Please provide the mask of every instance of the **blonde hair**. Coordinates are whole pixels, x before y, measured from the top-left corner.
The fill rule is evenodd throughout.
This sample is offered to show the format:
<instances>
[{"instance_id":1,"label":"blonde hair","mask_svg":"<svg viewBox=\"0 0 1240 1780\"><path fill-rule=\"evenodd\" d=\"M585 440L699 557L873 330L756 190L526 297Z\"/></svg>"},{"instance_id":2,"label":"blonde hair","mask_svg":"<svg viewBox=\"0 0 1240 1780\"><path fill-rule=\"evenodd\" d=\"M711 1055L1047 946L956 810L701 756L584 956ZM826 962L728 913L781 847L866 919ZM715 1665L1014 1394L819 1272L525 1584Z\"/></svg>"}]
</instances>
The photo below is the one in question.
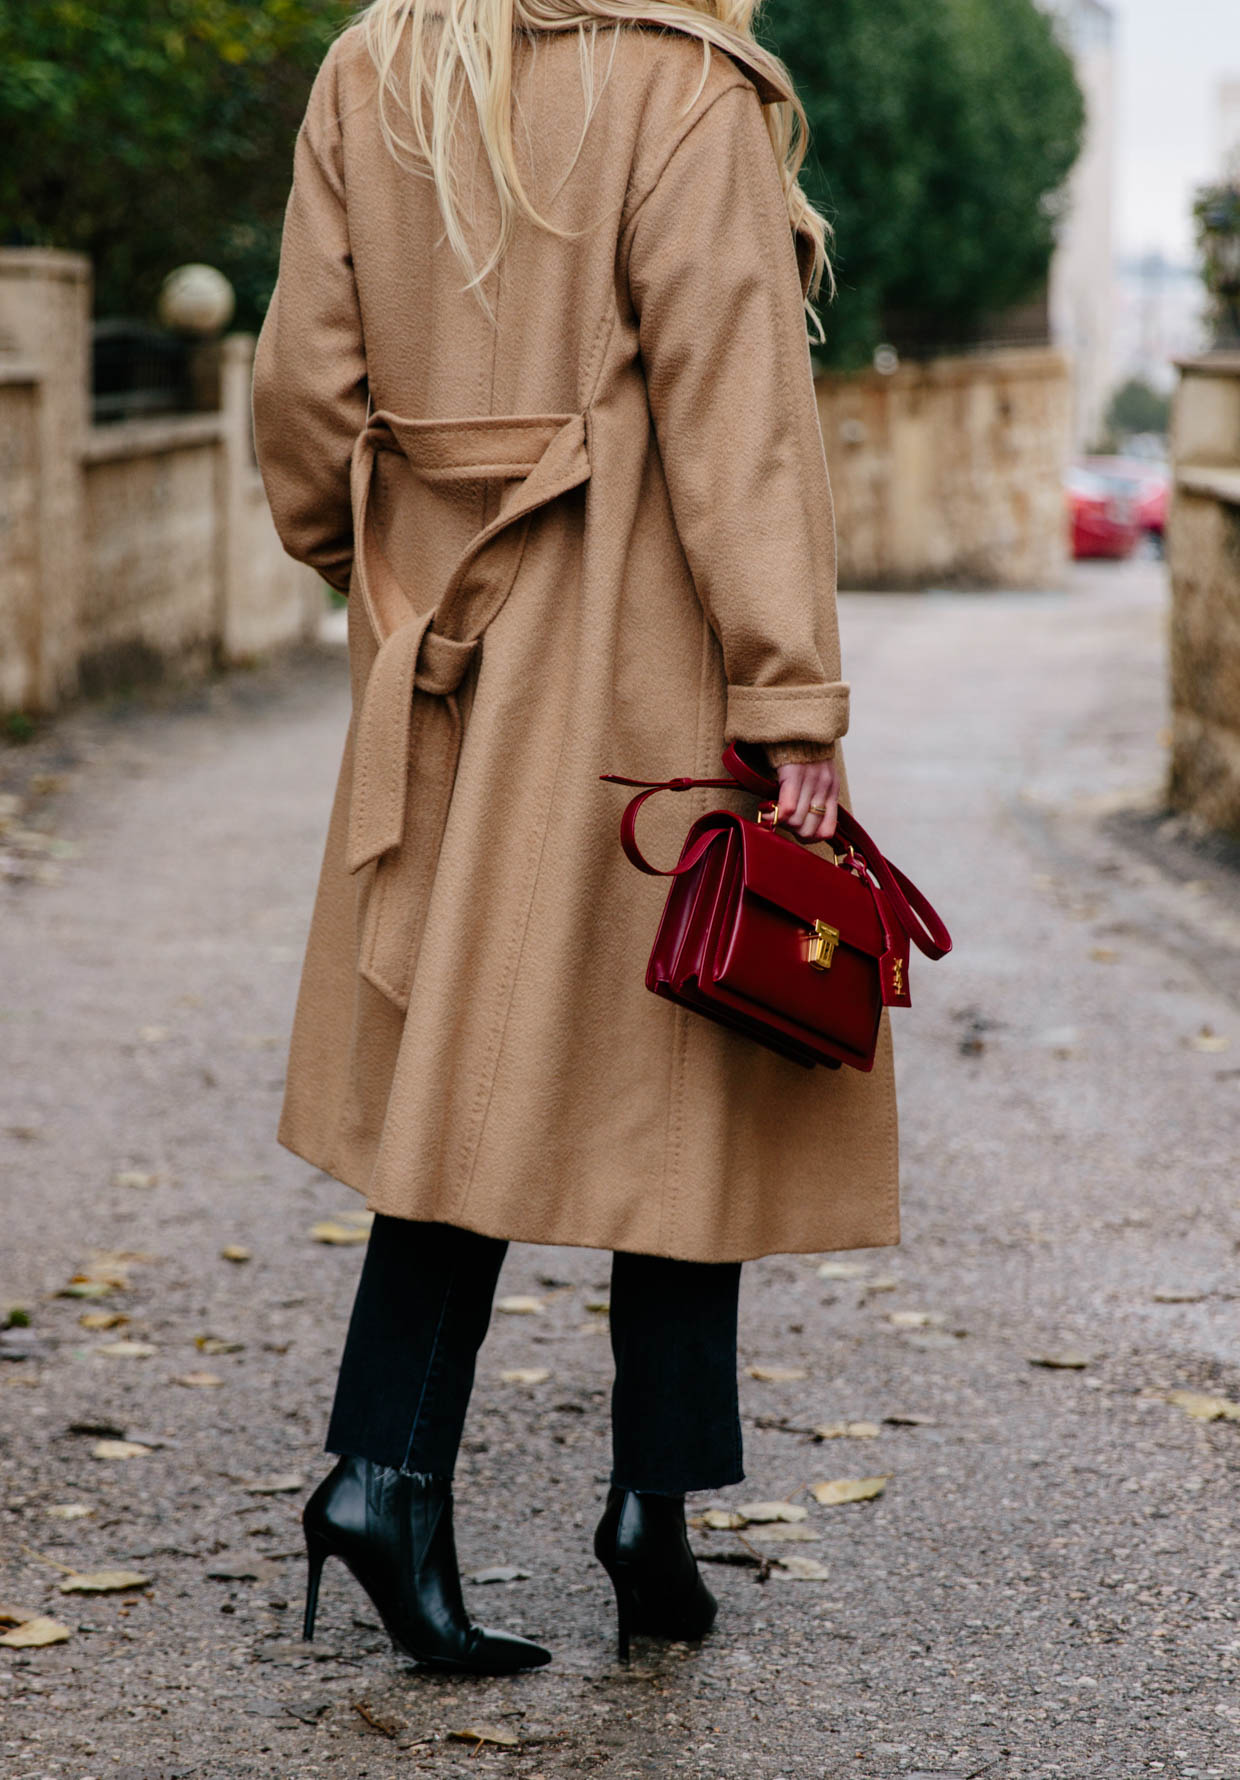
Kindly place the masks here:
<instances>
[{"instance_id":1,"label":"blonde hair","mask_svg":"<svg viewBox=\"0 0 1240 1780\"><path fill-rule=\"evenodd\" d=\"M379 74L379 121L389 149L402 164L433 177L448 241L469 274L468 287L479 290L504 253L519 215L554 233L564 234L539 214L520 177L513 137L513 34L577 29L585 106L582 140L598 97L594 82L596 40L600 26L641 25L670 29L699 38L704 50L703 83L712 47L735 57L781 96L764 104L764 114L787 201L791 226L808 240L813 254L809 298L816 298L825 280L833 288L827 252L828 224L810 204L797 179L808 147L805 114L783 62L756 42L752 25L761 0L371 0L360 19L364 38ZM488 256L477 264L462 214L456 151L461 114L467 93L473 104L498 203L500 225ZM406 28L410 34L407 83L402 87L396 61ZM412 127L412 141L392 125L392 100ZM433 47L426 21L433 17L443 22Z\"/></svg>"}]
</instances>

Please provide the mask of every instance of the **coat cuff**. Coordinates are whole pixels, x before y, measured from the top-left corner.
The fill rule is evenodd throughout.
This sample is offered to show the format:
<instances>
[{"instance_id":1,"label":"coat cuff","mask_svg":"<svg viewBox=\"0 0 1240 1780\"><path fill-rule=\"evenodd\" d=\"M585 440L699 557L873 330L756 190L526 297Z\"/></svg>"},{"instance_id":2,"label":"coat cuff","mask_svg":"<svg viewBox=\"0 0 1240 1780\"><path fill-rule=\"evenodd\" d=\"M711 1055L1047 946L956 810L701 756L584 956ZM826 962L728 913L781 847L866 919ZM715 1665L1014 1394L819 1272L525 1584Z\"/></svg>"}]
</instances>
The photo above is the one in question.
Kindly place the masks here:
<instances>
[{"instance_id":1,"label":"coat cuff","mask_svg":"<svg viewBox=\"0 0 1240 1780\"><path fill-rule=\"evenodd\" d=\"M761 743L786 743L792 738L818 744L833 743L847 732L849 719L849 683L839 682L817 685L756 687L731 684L727 691L724 740Z\"/></svg>"},{"instance_id":2,"label":"coat cuff","mask_svg":"<svg viewBox=\"0 0 1240 1780\"><path fill-rule=\"evenodd\" d=\"M786 764L802 764L834 759L835 751L835 742L825 743L799 740L780 743L769 743L764 745L764 750L771 765L776 768Z\"/></svg>"}]
</instances>

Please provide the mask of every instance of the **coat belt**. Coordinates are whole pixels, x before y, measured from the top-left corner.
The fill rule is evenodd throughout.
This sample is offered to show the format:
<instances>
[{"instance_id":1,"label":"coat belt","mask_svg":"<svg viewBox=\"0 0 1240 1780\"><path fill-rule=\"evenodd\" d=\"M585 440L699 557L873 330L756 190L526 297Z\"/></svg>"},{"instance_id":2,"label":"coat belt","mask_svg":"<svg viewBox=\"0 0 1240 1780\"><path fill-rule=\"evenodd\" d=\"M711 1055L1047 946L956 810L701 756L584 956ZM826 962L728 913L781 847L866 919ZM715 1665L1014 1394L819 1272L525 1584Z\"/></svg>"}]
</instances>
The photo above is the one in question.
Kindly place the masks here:
<instances>
[{"instance_id":1,"label":"coat belt","mask_svg":"<svg viewBox=\"0 0 1240 1780\"><path fill-rule=\"evenodd\" d=\"M361 600L378 649L366 682L354 730L354 761L346 861L351 874L378 862L360 942L359 969L363 977L398 1007L406 1010L457 769L462 730L457 692L489 625L507 599L519 569L530 523L537 511L590 478L587 416L583 414L421 421L377 411L354 442L350 478L355 548L350 600ZM371 535L370 494L377 454L383 450L402 454L416 474L429 482L494 481L504 485L497 514L469 541L437 603L418 612Z\"/></svg>"}]
</instances>

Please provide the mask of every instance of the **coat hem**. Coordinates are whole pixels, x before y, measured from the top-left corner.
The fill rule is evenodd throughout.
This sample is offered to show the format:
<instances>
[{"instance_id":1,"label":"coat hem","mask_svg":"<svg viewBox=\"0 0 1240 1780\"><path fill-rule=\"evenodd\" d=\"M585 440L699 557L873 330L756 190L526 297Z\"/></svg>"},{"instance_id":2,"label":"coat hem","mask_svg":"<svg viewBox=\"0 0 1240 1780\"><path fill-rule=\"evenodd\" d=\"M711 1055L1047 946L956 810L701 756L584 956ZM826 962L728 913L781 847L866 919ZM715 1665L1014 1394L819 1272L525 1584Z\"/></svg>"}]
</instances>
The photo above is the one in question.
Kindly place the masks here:
<instances>
[{"instance_id":1,"label":"coat hem","mask_svg":"<svg viewBox=\"0 0 1240 1780\"><path fill-rule=\"evenodd\" d=\"M553 1229L541 1228L535 1233L517 1221L482 1219L457 1214L451 1217L432 1220L498 1240L535 1246L577 1248L603 1252L630 1252L681 1260L722 1264L753 1261L780 1255L843 1253L861 1249L898 1247L900 1240L898 1224L885 1223L883 1233L868 1233L863 1240L805 1240L803 1244L780 1248L729 1247L706 1254L662 1246L631 1248L604 1239L590 1241ZM371 1198L368 1181L351 1176L351 1171L331 1162L312 1144L302 1145L281 1134L277 1140L281 1146L316 1169L362 1196L371 1210L384 1215L410 1217L409 1213Z\"/></svg>"}]
</instances>

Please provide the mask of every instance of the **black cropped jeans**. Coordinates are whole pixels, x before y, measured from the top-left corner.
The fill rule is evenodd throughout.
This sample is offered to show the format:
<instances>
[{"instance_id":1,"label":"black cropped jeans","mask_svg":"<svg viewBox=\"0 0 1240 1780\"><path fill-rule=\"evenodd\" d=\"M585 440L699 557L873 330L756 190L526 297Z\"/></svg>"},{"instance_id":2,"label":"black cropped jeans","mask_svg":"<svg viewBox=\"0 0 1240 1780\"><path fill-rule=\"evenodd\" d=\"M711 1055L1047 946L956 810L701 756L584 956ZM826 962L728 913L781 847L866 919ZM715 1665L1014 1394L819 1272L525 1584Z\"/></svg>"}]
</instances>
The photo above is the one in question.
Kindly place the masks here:
<instances>
[{"instance_id":1,"label":"black cropped jeans","mask_svg":"<svg viewBox=\"0 0 1240 1780\"><path fill-rule=\"evenodd\" d=\"M407 1471L452 1477L474 1377L476 1357L489 1324L495 1287L508 1244L458 1228L377 1215L374 1221L347 1336L326 1444L328 1451ZM609 1325L616 1371L612 1397L613 1483L623 1488L672 1495L739 1482L744 1475L737 1395L736 1350L740 1265L696 1263L616 1252L612 1267Z\"/></svg>"}]
</instances>

